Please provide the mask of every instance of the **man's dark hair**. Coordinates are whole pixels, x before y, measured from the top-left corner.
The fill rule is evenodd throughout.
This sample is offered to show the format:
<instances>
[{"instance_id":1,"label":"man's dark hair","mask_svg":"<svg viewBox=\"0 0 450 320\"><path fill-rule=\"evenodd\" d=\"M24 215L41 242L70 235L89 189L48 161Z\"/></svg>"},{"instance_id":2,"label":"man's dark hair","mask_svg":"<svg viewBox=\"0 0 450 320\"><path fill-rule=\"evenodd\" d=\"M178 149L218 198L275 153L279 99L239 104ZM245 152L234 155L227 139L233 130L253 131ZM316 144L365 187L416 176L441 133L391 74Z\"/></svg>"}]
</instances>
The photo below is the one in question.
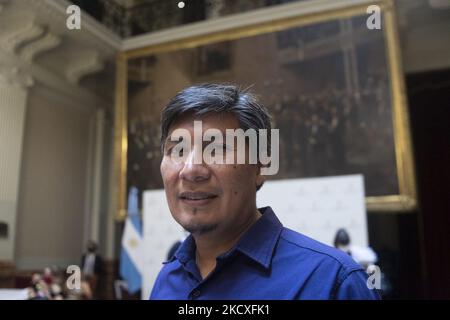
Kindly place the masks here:
<instances>
[{"instance_id":1,"label":"man's dark hair","mask_svg":"<svg viewBox=\"0 0 450 320\"><path fill-rule=\"evenodd\" d=\"M238 87L234 85L224 84L214 84L206 83L189 87L179 92L175 96L165 107L162 111L161 118L161 146L164 150L164 143L168 136L170 128L173 122L182 116L187 115L193 115L199 117L209 114L216 113L229 113L234 115L238 121L241 129L245 131L248 129L254 129L257 133L259 129L268 129L267 145L268 151L270 150L271 134L271 125L269 113L265 107L258 102L256 96L247 90Z\"/></svg>"}]
</instances>

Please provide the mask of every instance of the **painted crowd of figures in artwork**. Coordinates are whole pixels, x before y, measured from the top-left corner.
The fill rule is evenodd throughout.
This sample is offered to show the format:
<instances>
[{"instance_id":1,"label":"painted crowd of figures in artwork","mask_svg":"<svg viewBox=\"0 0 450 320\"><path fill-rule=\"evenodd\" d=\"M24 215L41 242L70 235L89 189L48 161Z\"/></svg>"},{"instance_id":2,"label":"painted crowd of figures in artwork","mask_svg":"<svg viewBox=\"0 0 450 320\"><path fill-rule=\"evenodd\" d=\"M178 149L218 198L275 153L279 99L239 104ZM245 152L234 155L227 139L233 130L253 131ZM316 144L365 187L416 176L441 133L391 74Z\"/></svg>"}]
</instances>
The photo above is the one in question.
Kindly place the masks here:
<instances>
[{"instance_id":1,"label":"painted crowd of figures in artwork","mask_svg":"<svg viewBox=\"0 0 450 320\"><path fill-rule=\"evenodd\" d=\"M384 52L384 42L382 33L367 33L367 29L360 27L362 20L358 18L338 20L230 41L210 44L199 47L158 54L129 61L128 148L128 181L138 186L140 190L163 188L159 170L161 155L159 136L159 113L162 108L176 92L192 84L206 82L238 83L256 93L272 114L273 128L280 129L280 171L273 179L283 179L364 173L367 194L373 196L398 193L389 77Z\"/></svg>"}]
</instances>

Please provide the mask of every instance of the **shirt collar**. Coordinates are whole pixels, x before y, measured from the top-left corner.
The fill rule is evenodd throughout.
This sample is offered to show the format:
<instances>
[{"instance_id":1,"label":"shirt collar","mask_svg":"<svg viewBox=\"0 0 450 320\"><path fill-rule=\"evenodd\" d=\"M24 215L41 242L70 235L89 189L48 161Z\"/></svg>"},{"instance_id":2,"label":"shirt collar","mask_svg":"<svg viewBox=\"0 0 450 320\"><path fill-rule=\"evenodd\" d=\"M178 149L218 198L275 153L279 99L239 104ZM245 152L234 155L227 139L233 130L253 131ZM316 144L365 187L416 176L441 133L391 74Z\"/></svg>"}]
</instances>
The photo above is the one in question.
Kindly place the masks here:
<instances>
[{"instance_id":1,"label":"shirt collar","mask_svg":"<svg viewBox=\"0 0 450 320\"><path fill-rule=\"evenodd\" d=\"M238 250L267 269L269 268L272 260L273 254L283 226L271 208L272 207L266 207L258 209L262 215L248 230L237 243L236 248Z\"/></svg>"},{"instance_id":2,"label":"shirt collar","mask_svg":"<svg viewBox=\"0 0 450 320\"><path fill-rule=\"evenodd\" d=\"M262 215L244 234L238 242L233 248L223 255L224 258L230 255L236 250L237 250L261 265L267 269L270 267L271 262L276 245L283 227L281 223L271 208L272 207L266 207L258 209ZM192 235L189 235L186 239L180 246L174 255L167 263L177 259L183 264L195 258L195 241Z\"/></svg>"},{"instance_id":3,"label":"shirt collar","mask_svg":"<svg viewBox=\"0 0 450 320\"><path fill-rule=\"evenodd\" d=\"M182 243L171 258L166 262L164 263L168 263L176 259L177 259L183 264L192 259L195 259L195 241L191 233Z\"/></svg>"}]
</instances>

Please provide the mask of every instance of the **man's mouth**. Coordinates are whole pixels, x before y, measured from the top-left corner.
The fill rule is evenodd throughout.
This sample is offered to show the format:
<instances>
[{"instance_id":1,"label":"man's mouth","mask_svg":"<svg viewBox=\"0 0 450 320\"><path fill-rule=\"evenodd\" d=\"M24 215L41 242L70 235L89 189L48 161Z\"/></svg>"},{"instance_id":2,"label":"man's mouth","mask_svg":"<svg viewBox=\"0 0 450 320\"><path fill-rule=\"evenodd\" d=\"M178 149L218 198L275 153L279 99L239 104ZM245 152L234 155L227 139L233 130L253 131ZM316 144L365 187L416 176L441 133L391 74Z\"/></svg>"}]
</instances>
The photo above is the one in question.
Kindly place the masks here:
<instances>
[{"instance_id":1,"label":"man's mouth","mask_svg":"<svg viewBox=\"0 0 450 320\"><path fill-rule=\"evenodd\" d=\"M184 202L190 204L197 204L195 205L205 204L209 203L211 200L218 197L217 194L206 192L182 192L179 196L180 199Z\"/></svg>"}]
</instances>

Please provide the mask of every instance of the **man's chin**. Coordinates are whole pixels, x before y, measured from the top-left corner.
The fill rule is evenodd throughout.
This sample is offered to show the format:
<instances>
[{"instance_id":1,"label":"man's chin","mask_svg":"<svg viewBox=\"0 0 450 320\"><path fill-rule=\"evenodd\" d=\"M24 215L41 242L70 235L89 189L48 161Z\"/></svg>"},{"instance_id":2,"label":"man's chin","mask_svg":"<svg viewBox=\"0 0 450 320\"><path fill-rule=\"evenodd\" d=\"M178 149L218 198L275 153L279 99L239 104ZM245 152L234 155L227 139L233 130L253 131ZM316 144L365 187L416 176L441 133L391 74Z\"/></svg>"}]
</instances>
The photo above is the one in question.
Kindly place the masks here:
<instances>
[{"instance_id":1,"label":"man's chin","mask_svg":"<svg viewBox=\"0 0 450 320\"><path fill-rule=\"evenodd\" d=\"M187 231L192 234L197 235L201 235L209 233L217 229L218 225L219 224L211 223L185 223L187 224L182 224L182 227Z\"/></svg>"}]
</instances>

